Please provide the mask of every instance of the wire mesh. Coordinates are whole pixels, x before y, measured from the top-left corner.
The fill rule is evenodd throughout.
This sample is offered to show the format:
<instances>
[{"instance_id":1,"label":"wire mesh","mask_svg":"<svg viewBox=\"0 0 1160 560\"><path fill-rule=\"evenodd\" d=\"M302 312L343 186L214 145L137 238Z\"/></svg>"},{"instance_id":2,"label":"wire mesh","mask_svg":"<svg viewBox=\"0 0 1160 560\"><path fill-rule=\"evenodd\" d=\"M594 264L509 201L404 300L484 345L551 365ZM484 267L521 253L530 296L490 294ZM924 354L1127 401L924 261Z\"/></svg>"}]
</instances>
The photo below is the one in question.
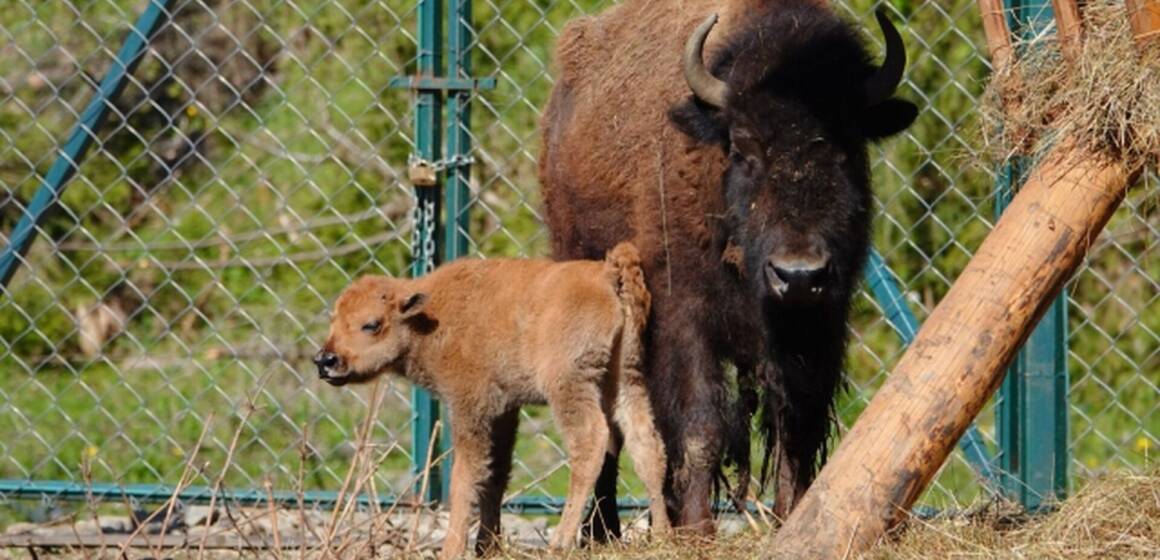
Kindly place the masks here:
<instances>
[{"instance_id":1,"label":"wire mesh","mask_svg":"<svg viewBox=\"0 0 1160 560\"><path fill-rule=\"evenodd\" d=\"M180 0L100 134L100 146L84 161L0 304L0 479L173 483L193 457L208 464L195 482L208 485L229 456L225 487L335 489L340 485L369 396L317 383L307 359L325 338L329 304L346 283L361 273L407 274L410 253L413 194L404 171L413 147L411 93L387 87L391 77L413 73L416 58L415 5L410 0ZM903 285L911 307L922 319L943 295L992 225L994 177L982 160L973 115L988 70L975 2L902 0L887 5L903 31L911 61L899 94L920 104L921 116L904 135L873 149L877 216L873 241ZM1154 257L1160 217L1153 199L1157 179L1131 193L1069 288L1072 471L1082 479L1109 469L1141 469L1160 438L1160 262ZM604 0L475 0L474 73L497 78L497 88L474 96L469 252L478 256L539 256L548 252L536 179L537 123L552 83L551 60L555 40L568 19L607 7ZM140 0L18 1L0 11L0 153L0 232L7 234L32 195L142 5ZM868 293L856 302L848 364L851 386L840 407L841 424L848 427L900 355L903 346ZM566 485L566 456L543 409L524 411L510 497L560 497ZM386 452L375 483L381 492L403 496L411 489L410 410L406 383L393 381L373 434ZM986 495L957 453L924 500L935 506L966 506ZM867 24L875 2L837 2L843 15ZM986 410L978 423L989 445L996 445L993 416ZM641 495L633 479L625 476L623 495Z\"/></svg>"}]
</instances>

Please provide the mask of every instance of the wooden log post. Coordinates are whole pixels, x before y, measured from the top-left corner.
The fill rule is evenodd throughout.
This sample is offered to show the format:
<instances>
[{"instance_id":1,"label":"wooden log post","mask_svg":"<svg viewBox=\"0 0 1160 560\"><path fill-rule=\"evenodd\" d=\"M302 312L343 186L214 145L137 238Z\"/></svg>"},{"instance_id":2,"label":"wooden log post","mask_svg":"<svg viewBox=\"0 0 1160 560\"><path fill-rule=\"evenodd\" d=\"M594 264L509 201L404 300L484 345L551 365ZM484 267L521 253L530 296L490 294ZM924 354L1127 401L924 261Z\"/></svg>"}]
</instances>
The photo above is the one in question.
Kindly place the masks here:
<instances>
[{"instance_id":1,"label":"wooden log post","mask_svg":"<svg viewBox=\"0 0 1160 560\"><path fill-rule=\"evenodd\" d=\"M1160 40L1160 0L1126 0L1125 3L1133 32L1137 41L1142 45L1147 42Z\"/></svg>"},{"instance_id":2,"label":"wooden log post","mask_svg":"<svg viewBox=\"0 0 1160 560\"><path fill-rule=\"evenodd\" d=\"M1004 371L1043 313L1058 294L1121 201L1135 174L1120 163L1076 149L1066 142L1042 160L941 303L937 306L893 371L781 529L773 536L772 557L812 559L843 558L869 548L906 514L939 469L962 434L1002 381Z\"/></svg>"},{"instance_id":3,"label":"wooden log post","mask_svg":"<svg viewBox=\"0 0 1160 560\"><path fill-rule=\"evenodd\" d=\"M1006 12L1004 8L1003 0L978 0L986 41L995 73L999 73L1005 70L1009 66L1014 55L1014 51L1006 21Z\"/></svg>"},{"instance_id":4,"label":"wooden log post","mask_svg":"<svg viewBox=\"0 0 1160 560\"><path fill-rule=\"evenodd\" d=\"M1080 44L1080 37L1082 24L1077 0L1052 0L1054 17L1056 21L1057 31L1063 54L1073 62L1079 54Z\"/></svg>"}]
</instances>

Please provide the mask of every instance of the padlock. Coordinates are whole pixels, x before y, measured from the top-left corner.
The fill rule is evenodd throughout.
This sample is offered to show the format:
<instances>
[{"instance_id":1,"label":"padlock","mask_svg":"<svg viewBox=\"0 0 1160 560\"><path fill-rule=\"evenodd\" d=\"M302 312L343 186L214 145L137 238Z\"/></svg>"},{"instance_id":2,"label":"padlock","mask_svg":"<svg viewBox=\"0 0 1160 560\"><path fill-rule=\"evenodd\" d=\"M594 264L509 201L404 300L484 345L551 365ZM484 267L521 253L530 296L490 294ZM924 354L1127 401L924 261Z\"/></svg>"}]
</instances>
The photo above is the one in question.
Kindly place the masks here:
<instances>
[{"instance_id":1,"label":"padlock","mask_svg":"<svg viewBox=\"0 0 1160 560\"><path fill-rule=\"evenodd\" d=\"M412 163L409 167L409 178L413 185L417 187L431 187L436 185L436 170L430 163L424 160L419 160Z\"/></svg>"}]
</instances>

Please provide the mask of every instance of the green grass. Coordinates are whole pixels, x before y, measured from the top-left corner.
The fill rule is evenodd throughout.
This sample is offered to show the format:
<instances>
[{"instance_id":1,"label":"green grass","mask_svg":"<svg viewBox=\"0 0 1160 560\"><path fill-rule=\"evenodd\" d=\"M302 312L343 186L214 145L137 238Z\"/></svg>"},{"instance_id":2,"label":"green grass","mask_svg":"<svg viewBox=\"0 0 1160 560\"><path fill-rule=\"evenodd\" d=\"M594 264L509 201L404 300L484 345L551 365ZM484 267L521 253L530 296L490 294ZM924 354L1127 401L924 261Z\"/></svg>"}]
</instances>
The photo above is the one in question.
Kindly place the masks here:
<instances>
[{"instance_id":1,"label":"green grass","mask_svg":"<svg viewBox=\"0 0 1160 560\"><path fill-rule=\"evenodd\" d=\"M402 275L408 268L409 192L404 166L410 146L410 94L385 87L392 76L413 72L415 13L411 1L296 3L250 0L223 10L221 24L245 39L233 57L217 52L226 81L235 79L250 59L267 66L266 80L234 100L230 90L187 61L170 81L157 58L144 61L120 108L137 107L104 135L104 150L89 155L44 229L63 249L38 241L0 308L0 478L79 479L87 461L93 480L173 483L193 455L210 464L198 482L211 483L239 425L241 438L225 481L230 487L252 486L268 476L277 488L297 485L302 441L309 443L304 482L309 488L336 489L349 461L349 444L366 409L361 393L319 386L306 358L326 334L327 305L351 277L368 271ZM923 112L911 130L871 152L885 161L874 168L878 212L873 241L899 276L919 318L944 293L988 230L993 215L991 164L978 158L973 105L987 72L975 4L966 0L938 3L892 1L904 18L911 64L900 94L921 104ZM1160 433L1156 381L1160 302L1154 292L1160 266L1155 256L1155 184L1135 191L1109 226L1110 245L1097 250L1071 287L1072 450L1078 476L1146 463ZM476 100L471 123L478 149L472 180L481 195L472 206L471 253L490 255L541 255L548 252L536 182L537 122L551 84L547 72L556 33L570 17L599 10L604 1L474 3L480 38L474 74L497 76L499 86ZM13 91L0 93L0 185L27 201L91 90L75 74L101 75L141 1L113 0L81 3L21 3L0 12L6 43L0 77ZM874 304L861 298L854 311L855 342L848 353L852 389L839 404L840 421L850 426L903 349ZM544 410L532 408L525 418L512 489L561 496L568 482L558 444ZM134 310L124 333L93 360L80 355L72 312L112 294ZM410 481L408 388L397 383L387 400L375 441L399 443L380 470L384 488L403 492ZM969 469L956 455L925 500L936 507L969 504L981 495ZM205 134L205 150L166 181L153 154L159 145L195 134ZM211 29L205 13L179 17L190 30ZM154 45L170 57L186 48L174 35ZM0 231L8 232L18 215L12 205L0 207ZM243 420L245 401L264 379L255 411ZM988 407L977 424L993 440L993 413ZM865 24L869 1L851 2ZM640 495L639 483L627 475L625 493ZM329 260L317 254L348 251ZM154 102L140 104L148 89Z\"/></svg>"}]
</instances>

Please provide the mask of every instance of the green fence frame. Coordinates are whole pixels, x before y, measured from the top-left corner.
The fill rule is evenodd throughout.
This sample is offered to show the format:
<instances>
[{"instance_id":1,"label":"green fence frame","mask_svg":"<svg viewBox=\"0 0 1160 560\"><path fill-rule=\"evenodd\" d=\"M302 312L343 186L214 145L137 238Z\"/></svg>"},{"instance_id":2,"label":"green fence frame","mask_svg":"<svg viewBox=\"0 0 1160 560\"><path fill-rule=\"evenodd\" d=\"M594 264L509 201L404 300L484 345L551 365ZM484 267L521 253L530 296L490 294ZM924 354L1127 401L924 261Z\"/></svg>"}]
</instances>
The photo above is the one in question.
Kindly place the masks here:
<instances>
[{"instance_id":1,"label":"green fence frame","mask_svg":"<svg viewBox=\"0 0 1160 560\"><path fill-rule=\"evenodd\" d=\"M95 140L116 100L120 95L143 56L149 42L170 17L173 0L149 0L102 80L97 91L80 116L79 120L25 211L9 236L9 242L0 255L0 292L7 293L7 286L36 237L36 229L42 219L54 206Z\"/></svg>"},{"instance_id":2,"label":"green fence frame","mask_svg":"<svg viewBox=\"0 0 1160 560\"><path fill-rule=\"evenodd\" d=\"M1067 296L1059 295L1015 358L1000 389L996 418L999 446L999 465L1003 472L1002 487L1008 497L1017 500L1027 511L1039 511L1066 497L1068 485L1068 416L1067 395L1069 384L1067 361ZM1053 4L1047 0L1004 0L1008 25L1017 40L1028 40L1035 35L1048 32L1054 24ZM1030 169L1031 162L1018 157L1000 170L995 187L996 217L1002 213Z\"/></svg>"}]
</instances>

